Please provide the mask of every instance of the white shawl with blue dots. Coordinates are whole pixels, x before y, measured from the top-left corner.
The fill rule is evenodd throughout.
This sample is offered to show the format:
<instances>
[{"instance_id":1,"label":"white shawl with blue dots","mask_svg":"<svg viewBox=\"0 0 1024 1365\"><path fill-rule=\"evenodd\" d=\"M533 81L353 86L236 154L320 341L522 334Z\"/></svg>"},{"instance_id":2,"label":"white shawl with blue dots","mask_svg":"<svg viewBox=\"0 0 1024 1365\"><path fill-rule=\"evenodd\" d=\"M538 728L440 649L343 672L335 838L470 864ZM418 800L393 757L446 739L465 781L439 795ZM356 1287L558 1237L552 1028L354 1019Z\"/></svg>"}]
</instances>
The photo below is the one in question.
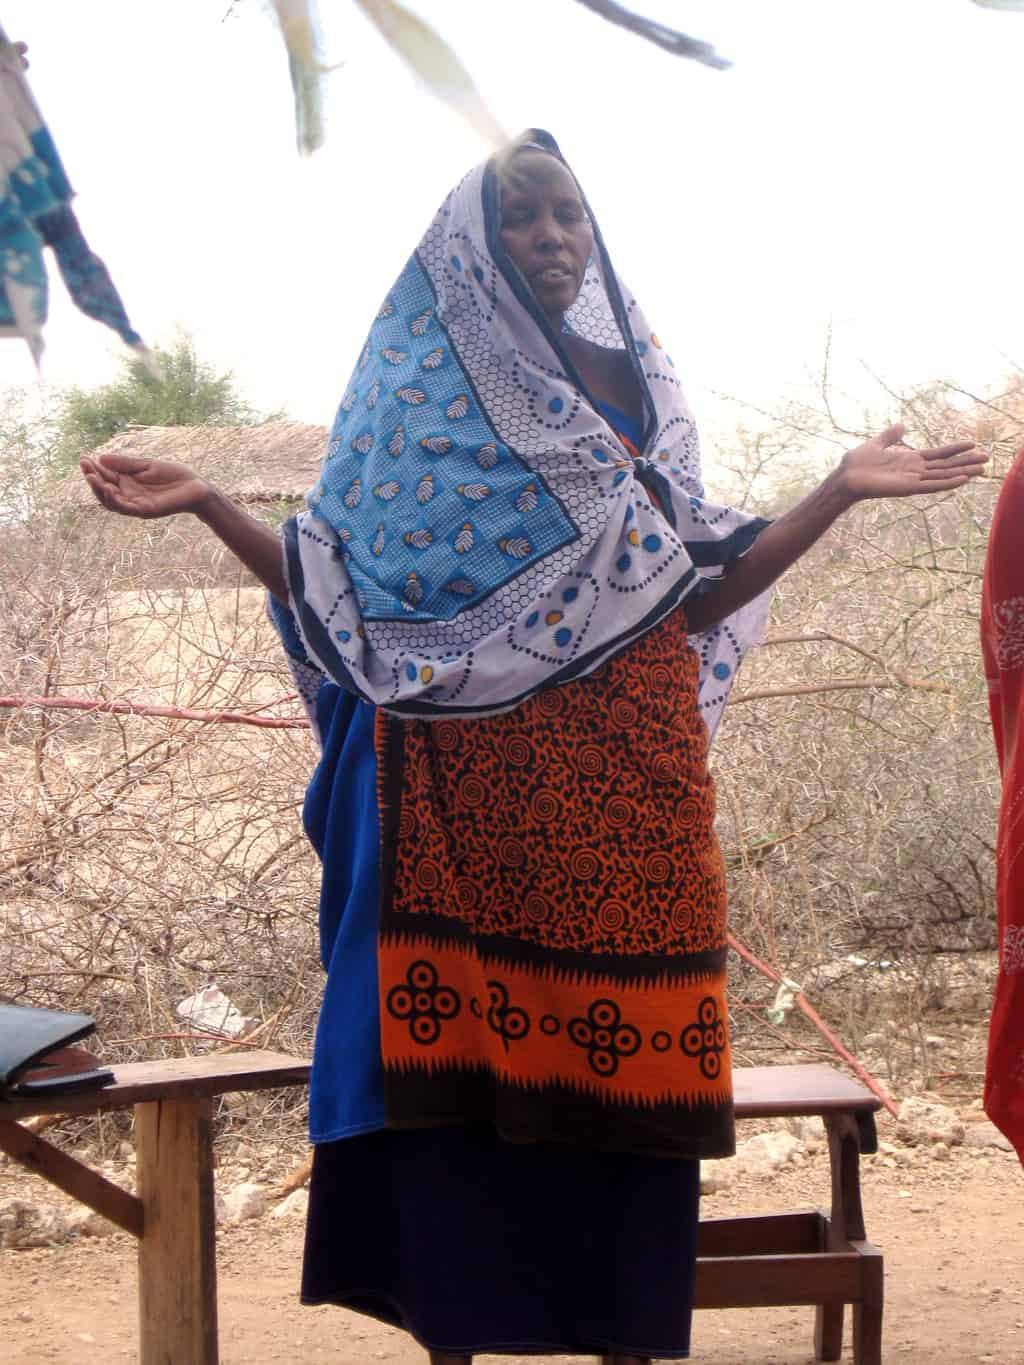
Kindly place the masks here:
<instances>
[{"instance_id":1,"label":"white shawl with blue dots","mask_svg":"<svg viewBox=\"0 0 1024 1365\"><path fill-rule=\"evenodd\" d=\"M594 405L499 240L497 184L491 166L471 172L446 200L377 314L334 422L321 475L302 513L283 527L293 617L309 661L352 692L397 714L425 717L485 715L508 709L536 691L584 675L650 628L749 547L766 522L704 500L696 428L668 355L612 268L599 233L581 292L565 325L596 345L626 349L645 394L646 422L641 458L634 459ZM693 641L701 660L701 706L713 733L744 651L760 638L767 610L767 595Z\"/></svg>"}]
</instances>

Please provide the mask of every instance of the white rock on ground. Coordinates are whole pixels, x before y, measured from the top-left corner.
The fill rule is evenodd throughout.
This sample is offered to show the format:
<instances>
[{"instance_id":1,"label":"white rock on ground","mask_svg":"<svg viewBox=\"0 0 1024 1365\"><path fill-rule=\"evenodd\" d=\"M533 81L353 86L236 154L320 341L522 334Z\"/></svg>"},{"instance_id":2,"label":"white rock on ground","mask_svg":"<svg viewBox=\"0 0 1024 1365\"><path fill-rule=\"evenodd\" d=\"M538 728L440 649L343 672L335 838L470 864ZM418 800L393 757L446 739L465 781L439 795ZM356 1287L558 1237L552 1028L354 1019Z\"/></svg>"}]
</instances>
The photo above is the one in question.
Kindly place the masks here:
<instances>
[{"instance_id":1,"label":"white rock on ground","mask_svg":"<svg viewBox=\"0 0 1024 1365\"><path fill-rule=\"evenodd\" d=\"M235 1224L245 1220L261 1216L265 1211L267 1203L267 1190L265 1186L253 1183L242 1183L225 1194L218 1210L219 1221L229 1224Z\"/></svg>"},{"instance_id":2,"label":"white rock on ground","mask_svg":"<svg viewBox=\"0 0 1024 1365\"><path fill-rule=\"evenodd\" d=\"M965 1127L953 1109L936 1101L910 1096L901 1103L898 1115L898 1133L901 1139L910 1143L941 1142L950 1145L959 1145L964 1141Z\"/></svg>"},{"instance_id":3,"label":"white rock on ground","mask_svg":"<svg viewBox=\"0 0 1024 1365\"><path fill-rule=\"evenodd\" d=\"M24 1200L14 1199L0 1205L0 1249L22 1250L53 1245L66 1241L68 1234L67 1220L63 1212L55 1206L34 1204Z\"/></svg>"},{"instance_id":4,"label":"white rock on ground","mask_svg":"<svg viewBox=\"0 0 1024 1365\"><path fill-rule=\"evenodd\" d=\"M734 1159L704 1161L700 1161L700 1193L705 1195L715 1193L727 1188L730 1182L732 1164Z\"/></svg>"},{"instance_id":5,"label":"white rock on ground","mask_svg":"<svg viewBox=\"0 0 1024 1365\"><path fill-rule=\"evenodd\" d=\"M988 1149L993 1148L1009 1152L1014 1150L1011 1142L995 1125L987 1121L980 1123L974 1123L967 1126L964 1137L964 1145L969 1148L976 1149Z\"/></svg>"},{"instance_id":6,"label":"white rock on ground","mask_svg":"<svg viewBox=\"0 0 1024 1365\"><path fill-rule=\"evenodd\" d=\"M75 1205L66 1215L67 1232L72 1235L87 1237L102 1238L115 1234L119 1229L113 1222L84 1205Z\"/></svg>"},{"instance_id":7,"label":"white rock on ground","mask_svg":"<svg viewBox=\"0 0 1024 1365\"><path fill-rule=\"evenodd\" d=\"M797 1153L804 1151L803 1144L793 1134L785 1131L778 1131L758 1135L738 1145L734 1160L737 1164L737 1169L743 1173L756 1175L773 1173L792 1160Z\"/></svg>"},{"instance_id":8,"label":"white rock on ground","mask_svg":"<svg viewBox=\"0 0 1024 1365\"><path fill-rule=\"evenodd\" d=\"M276 1219L282 1219L293 1216L305 1216L308 1210L309 1196L308 1189L300 1188L293 1191L278 1204L271 1215Z\"/></svg>"},{"instance_id":9,"label":"white rock on ground","mask_svg":"<svg viewBox=\"0 0 1024 1365\"><path fill-rule=\"evenodd\" d=\"M776 1131L757 1135L738 1145L735 1156L721 1160L702 1162L700 1168L700 1193L709 1194L727 1188L737 1176L751 1175L762 1176L771 1175L806 1151L805 1144L788 1131Z\"/></svg>"},{"instance_id":10,"label":"white rock on ground","mask_svg":"<svg viewBox=\"0 0 1024 1365\"><path fill-rule=\"evenodd\" d=\"M825 1145L827 1137L824 1122L819 1116L802 1116L793 1118L788 1121L789 1129L806 1150L813 1152L819 1150Z\"/></svg>"}]
</instances>

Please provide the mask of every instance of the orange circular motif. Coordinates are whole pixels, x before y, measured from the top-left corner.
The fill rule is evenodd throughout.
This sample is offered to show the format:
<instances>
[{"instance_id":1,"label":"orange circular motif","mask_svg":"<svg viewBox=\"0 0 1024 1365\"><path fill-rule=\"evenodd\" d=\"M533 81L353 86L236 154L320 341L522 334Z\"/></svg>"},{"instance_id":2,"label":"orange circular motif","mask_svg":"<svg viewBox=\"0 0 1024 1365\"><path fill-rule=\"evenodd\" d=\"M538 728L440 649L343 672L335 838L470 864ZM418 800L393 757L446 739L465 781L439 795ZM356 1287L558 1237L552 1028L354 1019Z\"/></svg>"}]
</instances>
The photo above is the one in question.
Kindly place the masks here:
<instances>
[{"instance_id":1,"label":"orange circular motif","mask_svg":"<svg viewBox=\"0 0 1024 1365\"><path fill-rule=\"evenodd\" d=\"M649 685L651 690L655 692L662 692L669 691L673 685L673 673L665 664L655 664L649 672Z\"/></svg>"},{"instance_id":2,"label":"orange circular motif","mask_svg":"<svg viewBox=\"0 0 1024 1365\"><path fill-rule=\"evenodd\" d=\"M556 716L562 713L564 706L564 701L558 688L551 688L536 695L536 703L537 709L543 716Z\"/></svg>"},{"instance_id":3,"label":"orange circular motif","mask_svg":"<svg viewBox=\"0 0 1024 1365\"><path fill-rule=\"evenodd\" d=\"M472 808L480 806L487 800L488 792L487 785L478 777L473 774L468 774L460 780L458 787L458 797L465 806Z\"/></svg>"},{"instance_id":4,"label":"orange circular motif","mask_svg":"<svg viewBox=\"0 0 1024 1365\"><path fill-rule=\"evenodd\" d=\"M691 905L685 902L678 902L671 910L671 922L674 929L680 933L687 933L693 925L693 910Z\"/></svg>"},{"instance_id":5,"label":"orange circular motif","mask_svg":"<svg viewBox=\"0 0 1024 1365\"><path fill-rule=\"evenodd\" d=\"M554 610L547 613L545 617L545 621L548 626L552 626L558 624L563 618L563 612L556 610Z\"/></svg>"},{"instance_id":6,"label":"orange circular motif","mask_svg":"<svg viewBox=\"0 0 1024 1365\"><path fill-rule=\"evenodd\" d=\"M636 723L638 716L637 708L633 702L625 698L620 697L612 701L609 712L611 719L613 723L624 728L632 726Z\"/></svg>"},{"instance_id":7,"label":"orange circular motif","mask_svg":"<svg viewBox=\"0 0 1024 1365\"><path fill-rule=\"evenodd\" d=\"M600 867L600 862L595 852L588 849L581 849L574 852L571 858L570 866L573 876L581 880L588 880L596 875Z\"/></svg>"},{"instance_id":8,"label":"orange circular motif","mask_svg":"<svg viewBox=\"0 0 1024 1365\"><path fill-rule=\"evenodd\" d=\"M612 828L622 828L634 821L636 817L636 812L631 802L626 798L619 796L613 796L607 802L604 809L604 818L607 825Z\"/></svg>"},{"instance_id":9,"label":"orange circular motif","mask_svg":"<svg viewBox=\"0 0 1024 1365\"><path fill-rule=\"evenodd\" d=\"M527 918L536 923L543 923L550 918L552 910L550 903L540 894L536 892L531 892L525 897L524 907Z\"/></svg>"},{"instance_id":10,"label":"orange circular motif","mask_svg":"<svg viewBox=\"0 0 1024 1365\"><path fill-rule=\"evenodd\" d=\"M475 908L478 897L477 887L468 877L459 877L454 881L453 892L454 898L461 913L466 914Z\"/></svg>"},{"instance_id":11,"label":"orange circular motif","mask_svg":"<svg viewBox=\"0 0 1024 1365\"><path fill-rule=\"evenodd\" d=\"M610 900L603 903L598 912L598 920L601 930L610 933L614 933L622 929L626 921L627 915L626 908L620 901Z\"/></svg>"},{"instance_id":12,"label":"orange circular motif","mask_svg":"<svg viewBox=\"0 0 1024 1365\"><path fill-rule=\"evenodd\" d=\"M667 881L672 875L673 867L672 860L664 853L655 851L649 854L645 861L645 874L651 882L660 883Z\"/></svg>"},{"instance_id":13,"label":"orange circular motif","mask_svg":"<svg viewBox=\"0 0 1024 1365\"><path fill-rule=\"evenodd\" d=\"M438 866L432 859L424 858L417 863L415 876L417 884L421 890L432 891L439 887L441 878Z\"/></svg>"},{"instance_id":14,"label":"orange circular motif","mask_svg":"<svg viewBox=\"0 0 1024 1365\"><path fill-rule=\"evenodd\" d=\"M548 789L539 789L532 797L530 803L531 814L537 819L543 822L551 821L557 817L560 812L560 804L556 795Z\"/></svg>"},{"instance_id":15,"label":"orange circular motif","mask_svg":"<svg viewBox=\"0 0 1024 1365\"><path fill-rule=\"evenodd\" d=\"M449 721L442 721L431 726L433 737L438 749L445 751L449 751L455 748L459 742L460 734L458 726Z\"/></svg>"},{"instance_id":16,"label":"orange circular motif","mask_svg":"<svg viewBox=\"0 0 1024 1365\"><path fill-rule=\"evenodd\" d=\"M678 780L679 774L677 762L673 755L662 752L655 755L651 761L651 774L656 781L668 783Z\"/></svg>"},{"instance_id":17,"label":"orange circular motif","mask_svg":"<svg viewBox=\"0 0 1024 1365\"><path fill-rule=\"evenodd\" d=\"M522 867L526 860L526 853L523 845L519 840L507 837L501 841L498 851L501 862L510 867Z\"/></svg>"},{"instance_id":18,"label":"orange circular motif","mask_svg":"<svg viewBox=\"0 0 1024 1365\"><path fill-rule=\"evenodd\" d=\"M681 830L690 830L696 827L700 820L701 812L701 803L693 796L682 799L676 808L676 823Z\"/></svg>"},{"instance_id":19,"label":"orange circular motif","mask_svg":"<svg viewBox=\"0 0 1024 1365\"><path fill-rule=\"evenodd\" d=\"M533 750L529 743L522 736L512 735L507 740L504 746L504 754L508 762L513 766L520 767L528 765L533 757Z\"/></svg>"},{"instance_id":20,"label":"orange circular motif","mask_svg":"<svg viewBox=\"0 0 1024 1365\"><path fill-rule=\"evenodd\" d=\"M579 770L583 775L592 777L600 774L604 771L605 763L604 753L598 745L586 744L580 747L577 758Z\"/></svg>"}]
</instances>

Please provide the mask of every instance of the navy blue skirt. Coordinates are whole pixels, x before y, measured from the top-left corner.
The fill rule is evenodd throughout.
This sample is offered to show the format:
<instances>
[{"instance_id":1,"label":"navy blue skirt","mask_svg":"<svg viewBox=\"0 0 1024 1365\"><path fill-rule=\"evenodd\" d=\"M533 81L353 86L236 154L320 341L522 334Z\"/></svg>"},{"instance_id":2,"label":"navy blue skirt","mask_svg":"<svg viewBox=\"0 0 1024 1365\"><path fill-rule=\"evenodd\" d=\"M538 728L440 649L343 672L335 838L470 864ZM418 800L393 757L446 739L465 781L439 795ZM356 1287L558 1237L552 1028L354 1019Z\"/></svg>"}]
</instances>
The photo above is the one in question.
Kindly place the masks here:
<instances>
[{"instance_id":1,"label":"navy blue skirt","mask_svg":"<svg viewBox=\"0 0 1024 1365\"><path fill-rule=\"evenodd\" d=\"M509 1144L486 1125L378 1132L317 1146L314 1159L302 1281L302 1303L340 1305L405 1329L426 1349L459 1353L633 1354L678 1359L688 1356L698 1221L699 1163L544 1144Z\"/></svg>"}]
</instances>

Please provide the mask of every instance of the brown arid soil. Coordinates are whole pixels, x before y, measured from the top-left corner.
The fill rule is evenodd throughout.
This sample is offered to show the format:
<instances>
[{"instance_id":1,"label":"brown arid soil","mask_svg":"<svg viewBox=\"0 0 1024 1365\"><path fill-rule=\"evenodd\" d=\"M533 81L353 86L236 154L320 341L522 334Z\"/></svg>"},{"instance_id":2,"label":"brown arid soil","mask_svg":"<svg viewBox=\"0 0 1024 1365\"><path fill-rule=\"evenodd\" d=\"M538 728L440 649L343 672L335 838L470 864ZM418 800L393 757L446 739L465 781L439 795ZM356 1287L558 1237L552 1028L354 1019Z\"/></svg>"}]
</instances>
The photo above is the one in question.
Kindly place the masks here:
<instances>
[{"instance_id":1,"label":"brown arid soil","mask_svg":"<svg viewBox=\"0 0 1024 1365\"><path fill-rule=\"evenodd\" d=\"M934 1147L907 1148L895 1143L895 1123L883 1114L879 1137L895 1147L862 1163L867 1235L884 1250L886 1259L885 1361L906 1365L969 1362L1009 1365L1024 1361L1024 1175L1015 1157L999 1150ZM220 1229L218 1243L221 1352L224 1365L261 1365L265 1363L355 1365L381 1360L410 1365L426 1358L406 1335L366 1318L331 1308L303 1309L295 1297L302 1240L302 1218L263 1218ZM119 1234L37 1250L0 1252L0 1359L4 1365L93 1365L136 1358L135 1252L129 1237ZM718 1365L804 1365L812 1360L813 1309L700 1312L695 1317L693 1359ZM739 1176L727 1190L704 1197L704 1212L711 1216L824 1206L828 1195L828 1159L820 1149L767 1179ZM7 1165L0 1167L0 1202L16 1197L58 1202L60 1197ZM272 1183L295 1154L289 1152L252 1177ZM843 1360L853 1360L848 1323ZM485 1356L479 1362L515 1361L520 1358Z\"/></svg>"}]
</instances>

